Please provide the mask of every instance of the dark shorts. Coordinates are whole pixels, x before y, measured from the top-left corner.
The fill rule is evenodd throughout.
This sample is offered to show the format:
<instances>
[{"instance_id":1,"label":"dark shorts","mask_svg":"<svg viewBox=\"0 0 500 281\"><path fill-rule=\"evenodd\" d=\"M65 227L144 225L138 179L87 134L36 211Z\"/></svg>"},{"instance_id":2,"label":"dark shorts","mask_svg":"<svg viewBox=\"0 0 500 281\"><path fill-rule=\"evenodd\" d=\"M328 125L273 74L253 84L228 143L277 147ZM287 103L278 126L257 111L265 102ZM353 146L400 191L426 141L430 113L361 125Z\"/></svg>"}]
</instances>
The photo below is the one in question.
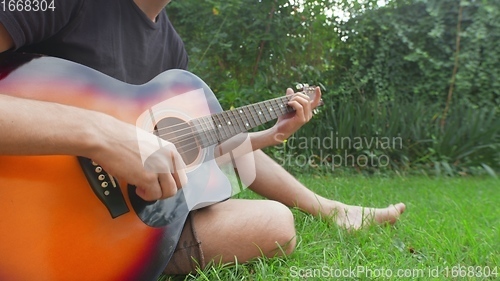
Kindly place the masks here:
<instances>
[{"instance_id":1,"label":"dark shorts","mask_svg":"<svg viewBox=\"0 0 500 281\"><path fill-rule=\"evenodd\" d=\"M205 262L201 245L201 241L199 240L194 226L193 217L196 211L193 211L189 214L183 229L177 246L172 257L163 273L170 275L183 275L191 272L195 272L197 268L203 269L205 266Z\"/></svg>"}]
</instances>

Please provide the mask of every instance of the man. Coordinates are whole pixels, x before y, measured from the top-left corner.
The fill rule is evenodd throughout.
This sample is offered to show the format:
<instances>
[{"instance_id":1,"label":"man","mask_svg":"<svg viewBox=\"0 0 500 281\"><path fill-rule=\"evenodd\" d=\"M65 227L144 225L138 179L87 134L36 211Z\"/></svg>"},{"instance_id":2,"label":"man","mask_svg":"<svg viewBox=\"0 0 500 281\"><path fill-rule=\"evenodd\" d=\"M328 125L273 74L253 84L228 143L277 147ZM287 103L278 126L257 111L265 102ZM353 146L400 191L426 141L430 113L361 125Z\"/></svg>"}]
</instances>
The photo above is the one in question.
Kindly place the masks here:
<instances>
[{"instance_id":1,"label":"man","mask_svg":"<svg viewBox=\"0 0 500 281\"><path fill-rule=\"evenodd\" d=\"M185 226L176 251L165 272L171 274L184 274L194 270L197 262L202 269L209 261L233 262L235 258L241 262L263 255L272 256L291 253L295 246L294 218L288 207L295 206L308 213L332 220L340 226L351 229L356 229L371 223L394 223L405 209L405 205L401 203L382 209L366 208L346 205L340 202L321 197L309 190L259 149L276 144L290 136L311 118L313 108L319 103L320 91L316 89L317 94L314 100L298 93L288 104L296 110L295 114L279 119L275 126L265 131L250 134L256 165L256 178L249 188L272 200L241 200L231 199L192 213ZM55 1L55 10L41 12L2 12L0 19L0 53L9 50L41 53L64 58L89 66L123 81L135 84L144 83L165 70L172 68L187 68L187 56L182 42L169 22L164 9L170 0L112 0L102 1L80 0ZM0 138L0 154L16 155L61 154L84 156L93 159L111 174L137 186L137 194L147 200L152 200L169 197L176 193L185 175L180 172L154 174L144 168L138 151L124 144L119 140L134 138L136 133L135 127L104 114L63 105L16 98L0 94L0 130L8 137ZM161 151L167 157L178 157L178 153L172 145ZM292 90L288 89L286 94L293 94ZM73 134L65 134L71 128Z\"/></svg>"}]
</instances>

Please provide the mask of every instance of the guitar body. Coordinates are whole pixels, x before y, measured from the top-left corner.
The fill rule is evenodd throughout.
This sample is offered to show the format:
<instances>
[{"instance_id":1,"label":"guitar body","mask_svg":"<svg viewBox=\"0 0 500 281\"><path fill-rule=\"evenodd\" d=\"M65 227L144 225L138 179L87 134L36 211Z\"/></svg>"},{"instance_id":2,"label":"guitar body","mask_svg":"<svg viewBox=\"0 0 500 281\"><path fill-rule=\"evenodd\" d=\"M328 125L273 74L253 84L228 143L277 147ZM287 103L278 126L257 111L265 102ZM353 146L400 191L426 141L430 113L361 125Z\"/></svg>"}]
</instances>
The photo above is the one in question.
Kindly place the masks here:
<instances>
[{"instance_id":1,"label":"guitar body","mask_svg":"<svg viewBox=\"0 0 500 281\"><path fill-rule=\"evenodd\" d=\"M96 195L75 156L0 156L0 204L2 211L0 218L0 280L155 280L164 269L174 250L188 213L199 204L206 205L221 201L229 197L231 193L230 183L212 159L214 147L199 149L195 160L188 167L188 185L174 197L156 202L144 202L135 195L135 189L124 182L106 188L119 190L129 211L113 218L104 203ZM168 106L161 115L163 120L172 117L176 120L186 120L222 111L211 90L199 78L185 71L167 71L144 85L128 85L83 66L55 58L7 54L0 57L0 93L25 98L56 102L103 112L135 125L140 115L155 105L167 101ZM186 193L191 194L190 199L186 201ZM3 132L1 138L10 137Z\"/></svg>"}]
</instances>

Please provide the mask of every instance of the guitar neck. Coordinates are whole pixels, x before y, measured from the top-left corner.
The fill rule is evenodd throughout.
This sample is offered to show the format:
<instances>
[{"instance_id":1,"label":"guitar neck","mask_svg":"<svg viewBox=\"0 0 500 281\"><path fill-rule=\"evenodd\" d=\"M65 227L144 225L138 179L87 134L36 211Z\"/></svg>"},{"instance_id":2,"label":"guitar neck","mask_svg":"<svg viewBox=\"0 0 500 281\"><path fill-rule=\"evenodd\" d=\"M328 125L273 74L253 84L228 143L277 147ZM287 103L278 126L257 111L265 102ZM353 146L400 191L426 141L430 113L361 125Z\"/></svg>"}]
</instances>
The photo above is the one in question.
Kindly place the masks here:
<instances>
[{"instance_id":1,"label":"guitar neck","mask_svg":"<svg viewBox=\"0 0 500 281\"><path fill-rule=\"evenodd\" d=\"M200 146L206 147L220 143L236 135L250 130L258 126L266 123L295 110L291 107L287 105L292 96L284 96L241 107L207 116L191 120L192 127L196 129Z\"/></svg>"}]
</instances>

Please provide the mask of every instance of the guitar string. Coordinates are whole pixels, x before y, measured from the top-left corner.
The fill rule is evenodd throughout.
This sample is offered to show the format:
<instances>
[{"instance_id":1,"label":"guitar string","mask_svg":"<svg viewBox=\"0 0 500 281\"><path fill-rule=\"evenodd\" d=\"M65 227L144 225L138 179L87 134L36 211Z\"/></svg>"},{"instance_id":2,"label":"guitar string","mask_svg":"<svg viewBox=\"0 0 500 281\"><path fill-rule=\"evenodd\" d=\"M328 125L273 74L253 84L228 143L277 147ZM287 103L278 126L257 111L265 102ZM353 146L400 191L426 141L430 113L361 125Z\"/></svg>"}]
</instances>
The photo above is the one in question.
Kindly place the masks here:
<instances>
[{"instance_id":1,"label":"guitar string","mask_svg":"<svg viewBox=\"0 0 500 281\"><path fill-rule=\"evenodd\" d=\"M158 129L151 133L158 133L157 136L161 137L165 137L172 134L179 134L177 133L188 131L186 134L177 136L176 138L167 139L173 143L176 139L191 134L188 132L192 131L192 126L186 127L173 131L172 132L172 128L186 125L186 123L181 124L177 124L170 126ZM207 127L212 127L214 132L215 131L220 128L235 128L234 126L228 127L225 124L229 125L228 122L220 122L222 127L216 126L212 118L208 121L202 120L202 119L216 115L222 116L222 119L228 120L220 113L205 116L191 120L191 121L196 121L200 123L200 125L204 125ZM244 117L240 111L236 114L236 110L230 112L234 116L230 119L237 121L235 122L241 121L241 125L242 124L246 123L252 118L256 119L259 115L257 112L250 110L249 111L251 117L250 119L246 113ZM168 133L160 133L160 131L163 131L168 129ZM275 119L275 117L270 116L270 118ZM259 118L258 118L261 123L260 116ZM231 134L233 132L228 132ZM240 110L243 111L243 109Z\"/></svg>"},{"instance_id":2,"label":"guitar string","mask_svg":"<svg viewBox=\"0 0 500 281\"><path fill-rule=\"evenodd\" d=\"M194 120L199 121L199 125L214 128L213 130L202 130L206 137L205 138L198 132L193 132L191 127L184 128L176 132L185 131L190 131L183 135L170 139L167 138L168 141L179 144L188 140L191 142L186 145L176 146L180 150L192 145L196 146L195 148L187 150L186 153L194 149L198 149L196 142L196 135L200 136L202 142L207 141L211 144L216 144L208 138L213 134L215 134L215 140L218 141L224 140L229 139L230 137L249 130L247 128L241 129L234 126L228 127L224 124L224 126L219 128L218 126L212 126L214 122L213 118L207 121L206 120L209 116L203 116ZM255 110L249 110L244 114L246 118L243 118L241 112L236 117L233 113L233 120L241 121L245 121L238 124L239 128L241 124L249 122L248 113L256 120L258 119L258 122L253 122L256 124L259 122L263 122L260 117L260 112L264 111L263 115L265 121L269 121L276 118L289 112L289 107L281 107L285 103L279 104L278 101L282 98L274 99L280 113L275 116L271 116L272 113L268 111L269 117L266 116L265 110L261 107L258 115ZM170 133L158 135L161 137L166 136L174 132L168 132ZM218 116L222 116L222 119L225 119L223 114L218 114ZM232 128L237 130L235 132L231 132ZM284 100L291 97L284 97ZM269 107L270 111L272 111L272 107ZM219 134L215 133L219 130ZM229 110L225 112L228 114ZM237 112L235 110L231 113ZM252 125L253 127L257 126Z\"/></svg>"},{"instance_id":3,"label":"guitar string","mask_svg":"<svg viewBox=\"0 0 500 281\"><path fill-rule=\"evenodd\" d=\"M261 102L254 104L253 105L255 105L262 103L270 102L273 100L277 100L282 101L280 100L290 99L289 97L285 96L286 97L281 97L273 99L267 101ZM172 130L172 128L176 126L181 126L185 124L177 124L175 125L174 125L156 130L154 130L159 132L163 130ZM220 114L223 112L229 112L237 110L235 109L232 110L224 111L213 114L214 115ZM212 115L206 115L208 116L203 116L199 118L210 116ZM247 106L241 107L242 108L248 107L252 105ZM193 120L200 119L198 118L197 118ZM239 109L238 107L237 109Z\"/></svg>"},{"instance_id":4,"label":"guitar string","mask_svg":"<svg viewBox=\"0 0 500 281\"><path fill-rule=\"evenodd\" d=\"M198 133L192 131L191 128L185 128L191 132L189 132L180 137L175 138L175 140L167 139L174 144L178 150L180 150L186 153L199 148L196 139L196 135L200 135L202 143L207 142L210 144L214 143L207 137L203 137ZM223 134L219 133L219 137L215 136L217 141L222 141L230 138L230 135L236 135L246 131L238 132L239 133L227 132L232 129L225 128ZM211 133L204 129L203 133L207 135ZM208 130L213 132L218 135L214 132L218 130ZM187 144L181 144L187 142Z\"/></svg>"},{"instance_id":5,"label":"guitar string","mask_svg":"<svg viewBox=\"0 0 500 281\"><path fill-rule=\"evenodd\" d=\"M184 153L188 153L194 150L195 150L199 149L199 145L197 145L196 137L196 133L192 132L191 128L185 128L185 130L189 130L190 132L186 134L184 134L182 138L177 137L177 139L173 141L169 140L170 141L175 145L177 149ZM234 134L233 132L229 132L228 137L224 136L223 139L218 138L215 140L220 141L225 140L230 138L231 136L229 135L237 135L238 133ZM209 143L213 143L207 138L201 140L202 142L204 141L208 141ZM181 145L183 143L187 141L189 143ZM226 132L229 130L223 130ZM209 130L212 131L216 131L214 130ZM244 132L247 130L243 131Z\"/></svg>"},{"instance_id":6,"label":"guitar string","mask_svg":"<svg viewBox=\"0 0 500 281\"><path fill-rule=\"evenodd\" d=\"M165 136L183 131L189 131L189 132L172 139L166 139L171 142L179 144L183 142L189 141L187 145L176 146L177 149L182 150L194 145L195 147L186 150L183 152L189 152L199 148L196 139L196 135L202 137L199 132L192 132L192 126L175 131L157 135L160 137L165 137ZM254 104L256 106L258 105L260 110L258 115L255 110L248 110L251 117L255 120L258 116L259 122L263 123L260 119L260 112L264 112L264 120L269 117L265 115L266 110L263 110L261 106L265 103L270 103L274 101L278 107L277 108L281 114L275 114L278 116L274 117L268 111L270 120L269 121L277 118L291 111L287 108L280 107L284 104L285 100L290 100L292 96L285 96ZM231 120L235 120L240 128L238 121L242 121L241 124L246 125L249 121L248 114L244 113L243 109L249 109L252 107L246 106L248 107L243 107L229 111L224 111L213 115L222 116L222 119L226 120L224 114L229 115L231 112L233 116ZM237 134L248 131L247 129L236 128L236 131L241 130L240 132L235 133L231 132L231 128L235 128L234 126L228 127L224 125L224 127L216 127L212 130L202 130L203 133L207 135L212 131L219 131L219 136L221 136L220 131L217 129L223 128L224 133L230 132L222 139L226 140ZM213 127L212 126L214 122L213 118L209 118L210 120L206 121L205 119L212 116L208 115L192 120L193 121L198 121L201 126ZM158 132L166 129L171 130L173 127L185 125L186 124L177 124L172 126L166 127L154 131ZM205 140L213 144L207 137L201 139L202 143ZM239 114L235 115L236 110L239 110ZM222 141L217 138L217 134L215 133L217 141ZM269 109L272 111L272 103ZM242 113L243 115L248 118L242 118ZM277 102L283 102L280 104ZM284 113L280 111L285 111Z\"/></svg>"},{"instance_id":7,"label":"guitar string","mask_svg":"<svg viewBox=\"0 0 500 281\"><path fill-rule=\"evenodd\" d=\"M191 132L192 133L185 134L184 136L188 135L188 137L186 137L179 141L180 140L174 141L170 141L175 144L175 143L180 144L178 143L184 142L189 140L190 141L188 144L179 146L177 144L176 147L177 149L182 151L185 153L191 152L191 151L199 149L199 147L196 143L196 139L195 134ZM230 138L232 136L227 136L222 140L226 140ZM234 135L240 134L238 133L234 134L230 132L231 133L229 135L235 136ZM278 116L278 117L282 115L286 114L286 112L284 113ZM195 146L188 149L187 148L191 146ZM192 128L184 128L188 130ZM210 140L206 139L210 144ZM223 141L218 139L217 139L217 141ZM247 130L243 131L244 132Z\"/></svg>"},{"instance_id":8,"label":"guitar string","mask_svg":"<svg viewBox=\"0 0 500 281\"><path fill-rule=\"evenodd\" d=\"M199 150L200 148L197 144L196 137L195 139L195 134L191 133L188 137L184 138L180 141L173 142L177 149L182 153L188 153L194 150ZM186 141L189 141L189 143L185 145L177 145L181 143ZM224 138L224 140L228 139L232 136L228 136L227 138ZM237 134L230 133L230 135L235 135ZM204 140L208 140L210 144L210 140L206 139ZM217 141L222 141L218 139L217 139ZM185 129L189 129L191 128L187 128ZM285 113L282 114L286 114L286 111ZM217 143L212 143L215 144Z\"/></svg>"},{"instance_id":9,"label":"guitar string","mask_svg":"<svg viewBox=\"0 0 500 281\"><path fill-rule=\"evenodd\" d=\"M195 119L202 126L210 127L214 130L204 130L201 131L207 135L211 133L211 131L215 132L222 130L224 134L223 138L226 139L239 133L245 132L252 128L248 128L241 129L241 126L238 124L234 126L229 127L222 122L221 127L213 126L213 118L209 121L203 121L203 117ZM193 132L192 127L188 127L176 131L157 135L160 137L167 137L167 140L173 143L180 143L186 140L191 139L195 139L195 136L201 134L198 132ZM243 121L239 124L248 123L250 118L242 118L241 112L239 115L233 115L232 120ZM286 114L287 109L283 109L286 113L276 114L276 117L274 117L269 112L269 117L264 116L264 120L268 120L265 118L274 119L280 116ZM173 138L168 138L167 135L178 133L182 131L188 132L184 134ZM250 115L255 119L260 115L255 112L250 111ZM212 142L207 138L203 139L210 142ZM222 114L222 119L227 120ZM259 122L262 122L260 116L259 118ZM232 132L233 128L236 132ZM263 115L267 115L264 112ZM223 134L218 134L221 136ZM245 114L247 117L248 114ZM227 135L228 137L224 136Z\"/></svg>"},{"instance_id":10,"label":"guitar string","mask_svg":"<svg viewBox=\"0 0 500 281\"><path fill-rule=\"evenodd\" d=\"M215 121L213 117L208 121L205 120L210 116L204 116L190 121L197 121L199 125L214 128L213 130L202 130L208 137L212 132L219 131L218 129L222 128L223 133L229 132L228 136L247 131L256 126L252 125L249 129L247 124L253 119L263 123L277 118L289 112L288 107L284 102L290 100L291 96L286 96L255 104L260 108L258 115L254 108L257 106L251 107L243 107L229 111L226 111L214 114L213 116L218 116L219 121L223 120L226 122L219 122L219 125L224 124L224 127L214 126ZM176 124L176 125L163 128L155 131L158 132L165 130L169 130L168 134L159 134L160 137L175 133L182 131L191 131L192 127L184 128L175 132L170 132L172 128L178 125L182 126L183 124ZM225 123L231 125L230 121L236 121L236 126L227 127ZM267 101L272 107L265 107L270 111L264 110L263 106ZM275 112L273 112L273 101L276 105ZM176 137L181 138L187 135L191 135L188 132L187 134ZM261 119L261 111L264 116L264 122ZM234 127L237 132L230 132ZM276 109L280 112L280 114L276 114ZM175 138L168 140L175 141ZM206 137L204 140L210 141ZM234 114L239 110L238 114ZM249 118L249 113L252 118ZM272 116L274 113L277 116ZM286 109L283 105L287 106Z\"/></svg>"},{"instance_id":11,"label":"guitar string","mask_svg":"<svg viewBox=\"0 0 500 281\"><path fill-rule=\"evenodd\" d=\"M293 98L294 94L289 96L284 96L260 102L250 105L245 106L231 110L224 111L217 113L216 113L212 115L220 114L226 112L232 112L238 109L249 108L247 107L261 105L265 103L271 103L274 101L279 101L284 103L285 100L290 101L292 97ZM314 88L312 87L308 87L307 89L302 92L303 93L311 97L311 99L314 92ZM172 125L174 126L164 127L166 128L161 128L155 131L159 132L163 130L173 130L171 129L177 125ZM179 126L185 125L183 124L176 124ZM209 116L211 115L206 115ZM207 116L202 116L205 117ZM239 119L242 120L244 119Z\"/></svg>"}]
</instances>

